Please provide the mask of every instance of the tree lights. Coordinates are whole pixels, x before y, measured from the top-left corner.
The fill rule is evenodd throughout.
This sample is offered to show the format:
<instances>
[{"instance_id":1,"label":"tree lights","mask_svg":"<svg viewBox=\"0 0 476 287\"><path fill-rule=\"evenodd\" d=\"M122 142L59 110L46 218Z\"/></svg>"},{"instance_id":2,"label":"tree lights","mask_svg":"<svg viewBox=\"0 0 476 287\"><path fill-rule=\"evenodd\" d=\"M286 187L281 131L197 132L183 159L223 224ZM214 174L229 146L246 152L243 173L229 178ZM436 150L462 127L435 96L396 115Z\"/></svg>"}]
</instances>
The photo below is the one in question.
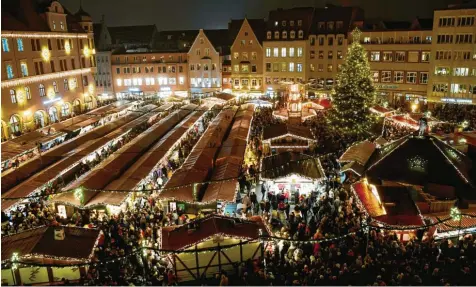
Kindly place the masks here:
<instances>
[{"instance_id":1,"label":"tree lights","mask_svg":"<svg viewBox=\"0 0 476 287\"><path fill-rule=\"evenodd\" d=\"M369 112L370 107L372 107L375 100L375 89L366 55L366 50L359 44L361 32L356 28L352 33L353 41L348 51L345 62L342 64L341 71L338 75L338 81L332 95L333 105L329 115L329 120L333 127L341 133L362 136L367 135L375 118Z\"/></svg>"}]
</instances>

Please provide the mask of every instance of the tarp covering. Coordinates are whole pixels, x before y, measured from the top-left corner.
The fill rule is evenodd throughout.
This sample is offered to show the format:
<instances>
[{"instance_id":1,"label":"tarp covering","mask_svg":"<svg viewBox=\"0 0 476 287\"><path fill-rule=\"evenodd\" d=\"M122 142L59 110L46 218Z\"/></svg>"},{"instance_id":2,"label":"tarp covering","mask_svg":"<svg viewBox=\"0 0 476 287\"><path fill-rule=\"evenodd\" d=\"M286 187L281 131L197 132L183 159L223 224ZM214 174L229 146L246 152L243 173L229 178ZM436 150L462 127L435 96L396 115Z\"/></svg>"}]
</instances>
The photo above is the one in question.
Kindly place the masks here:
<instances>
[{"instance_id":1,"label":"tarp covering","mask_svg":"<svg viewBox=\"0 0 476 287\"><path fill-rule=\"evenodd\" d=\"M194 187L189 185L202 182L206 180L213 168L213 163L216 155L222 144L223 139L231 123L236 112L236 108L231 109L222 110L210 124L205 132L199 140L181 167L175 172L170 180L166 184L163 192L158 196L161 198L173 198L184 201L193 201L198 200L194 194Z\"/></svg>"}]
</instances>

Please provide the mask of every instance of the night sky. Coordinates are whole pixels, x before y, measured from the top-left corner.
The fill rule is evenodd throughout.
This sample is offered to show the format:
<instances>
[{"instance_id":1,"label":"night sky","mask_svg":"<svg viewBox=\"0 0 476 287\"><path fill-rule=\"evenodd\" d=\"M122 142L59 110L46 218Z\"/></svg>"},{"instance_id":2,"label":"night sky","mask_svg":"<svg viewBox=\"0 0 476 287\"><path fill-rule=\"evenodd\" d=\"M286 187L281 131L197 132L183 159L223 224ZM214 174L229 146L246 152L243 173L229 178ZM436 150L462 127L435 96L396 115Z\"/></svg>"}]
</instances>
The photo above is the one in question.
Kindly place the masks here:
<instances>
[{"instance_id":1,"label":"night sky","mask_svg":"<svg viewBox=\"0 0 476 287\"><path fill-rule=\"evenodd\" d=\"M427 18L432 17L434 8L445 8L448 4L458 2L457 0L324 0L169 0L83 0L83 9L92 16L94 22L99 22L103 13L108 26L156 24L159 30L200 29L198 28L211 29L225 28L231 18L236 19L243 18L246 14L247 18L267 18L268 11L278 8L287 8L305 6L323 7L325 3L341 4L359 6L365 10L366 18L380 18L394 20L411 20L416 17ZM72 13L76 12L79 7L80 0L60 0Z\"/></svg>"}]
</instances>

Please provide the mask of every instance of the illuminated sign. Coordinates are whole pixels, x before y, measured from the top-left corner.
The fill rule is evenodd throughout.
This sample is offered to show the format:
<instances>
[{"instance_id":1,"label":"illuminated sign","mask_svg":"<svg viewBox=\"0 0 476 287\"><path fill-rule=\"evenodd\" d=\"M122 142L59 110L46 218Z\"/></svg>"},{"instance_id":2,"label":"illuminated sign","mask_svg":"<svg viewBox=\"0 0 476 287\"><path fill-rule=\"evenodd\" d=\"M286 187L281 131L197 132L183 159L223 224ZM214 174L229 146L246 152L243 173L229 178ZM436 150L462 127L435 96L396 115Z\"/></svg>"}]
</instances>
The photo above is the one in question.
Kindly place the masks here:
<instances>
[{"instance_id":1,"label":"illuminated sign","mask_svg":"<svg viewBox=\"0 0 476 287\"><path fill-rule=\"evenodd\" d=\"M398 87L398 85L376 85L374 86L378 89L397 89Z\"/></svg>"},{"instance_id":2,"label":"illuminated sign","mask_svg":"<svg viewBox=\"0 0 476 287\"><path fill-rule=\"evenodd\" d=\"M472 99L468 99L452 98L442 98L441 101L443 102L452 103L467 104L471 104L473 103Z\"/></svg>"},{"instance_id":3,"label":"illuminated sign","mask_svg":"<svg viewBox=\"0 0 476 287\"><path fill-rule=\"evenodd\" d=\"M43 102L43 104L47 105L48 104L55 103L53 102L61 101L61 98L59 97L57 98L56 98L49 100Z\"/></svg>"}]
</instances>

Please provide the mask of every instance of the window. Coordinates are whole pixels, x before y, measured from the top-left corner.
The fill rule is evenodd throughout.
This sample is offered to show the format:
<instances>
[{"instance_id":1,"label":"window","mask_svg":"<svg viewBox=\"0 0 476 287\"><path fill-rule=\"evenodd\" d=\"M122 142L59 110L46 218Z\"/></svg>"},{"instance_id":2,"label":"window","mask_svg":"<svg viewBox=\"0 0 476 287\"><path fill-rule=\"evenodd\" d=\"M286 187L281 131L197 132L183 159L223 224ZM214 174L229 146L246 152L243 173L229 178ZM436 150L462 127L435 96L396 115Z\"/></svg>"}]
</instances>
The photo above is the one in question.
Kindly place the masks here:
<instances>
[{"instance_id":1,"label":"window","mask_svg":"<svg viewBox=\"0 0 476 287\"><path fill-rule=\"evenodd\" d=\"M451 52L449 51L436 51L436 59L439 60L451 60Z\"/></svg>"},{"instance_id":2,"label":"window","mask_svg":"<svg viewBox=\"0 0 476 287\"><path fill-rule=\"evenodd\" d=\"M88 86L88 76L84 75L83 78L83 85L84 87Z\"/></svg>"},{"instance_id":3,"label":"window","mask_svg":"<svg viewBox=\"0 0 476 287\"><path fill-rule=\"evenodd\" d=\"M427 84L428 82L428 73L426 72L420 72L420 76L419 83L422 84Z\"/></svg>"},{"instance_id":4,"label":"window","mask_svg":"<svg viewBox=\"0 0 476 287\"><path fill-rule=\"evenodd\" d=\"M303 48L302 47L298 47L297 50L297 57L299 57L299 58L303 56Z\"/></svg>"},{"instance_id":5,"label":"window","mask_svg":"<svg viewBox=\"0 0 476 287\"><path fill-rule=\"evenodd\" d=\"M294 64L295 63L291 62L289 64L289 72L294 72Z\"/></svg>"},{"instance_id":6,"label":"window","mask_svg":"<svg viewBox=\"0 0 476 287\"><path fill-rule=\"evenodd\" d=\"M53 81L52 85L53 83L53 86L54 92L57 93L59 92L58 87L56 81Z\"/></svg>"},{"instance_id":7,"label":"window","mask_svg":"<svg viewBox=\"0 0 476 287\"><path fill-rule=\"evenodd\" d=\"M444 43L448 44L453 43L453 35L447 34L439 34L441 35L437 35L437 43L440 44Z\"/></svg>"},{"instance_id":8,"label":"window","mask_svg":"<svg viewBox=\"0 0 476 287\"><path fill-rule=\"evenodd\" d=\"M419 62L419 52L415 51L409 51L408 54L408 62L415 63Z\"/></svg>"},{"instance_id":9,"label":"window","mask_svg":"<svg viewBox=\"0 0 476 287\"><path fill-rule=\"evenodd\" d=\"M19 52L25 51L24 50L23 42L22 38L17 38L17 48Z\"/></svg>"},{"instance_id":10,"label":"window","mask_svg":"<svg viewBox=\"0 0 476 287\"><path fill-rule=\"evenodd\" d=\"M244 73L248 73L249 71L249 65L245 64L247 65L241 65L241 72Z\"/></svg>"},{"instance_id":11,"label":"window","mask_svg":"<svg viewBox=\"0 0 476 287\"><path fill-rule=\"evenodd\" d=\"M116 74L120 74L120 68L118 67L116 67Z\"/></svg>"},{"instance_id":12,"label":"window","mask_svg":"<svg viewBox=\"0 0 476 287\"><path fill-rule=\"evenodd\" d=\"M279 63L273 63L273 72L279 72Z\"/></svg>"},{"instance_id":13,"label":"window","mask_svg":"<svg viewBox=\"0 0 476 287\"><path fill-rule=\"evenodd\" d=\"M309 67L311 72L314 72L315 71L315 67L314 64L310 63L310 66Z\"/></svg>"},{"instance_id":14,"label":"window","mask_svg":"<svg viewBox=\"0 0 476 287\"><path fill-rule=\"evenodd\" d=\"M337 59L342 59L343 58L343 54L342 51L338 50L340 51L337 51Z\"/></svg>"},{"instance_id":15,"label":"window","mask_svg":"<svg viewBox=\"0 0 476 287\"><path fill-rule=\"evenodd\" d=\"M31 100L31 93L29 87L26 87L24 88L27 100Z\"/></svg>"},{"instance_id":16,"label":"window","mask_svg":"<svg viewBox=\"0 0 476 287\"><path fill-rule=\"evenodd\" d=\"M323 37L319 37L318 40L319 40L318 43L319 41L319 46L323 46L324 44L324 38Z\"/></svg>"},{"instance_id":17,"label":"window","mask_svg":"<svg viewBox=\"0 0 476 287\"><path fill-rule=\"evenodd\" d=\"M391 71L382 71L381 76L381 82L384 83L390 83L391 81Z\"/></svg>"},{"instance_id":18,"label":"window","mask_svg":"<svg viewBox=\"0 0 476 287\"><path fill-rule=\"evenodd\" d=\"M179 73L183 73L183 69L184 71L183 67L184 66L179 66ZM151 71L153 74L153 68L152 66ZM214 66L216 64L213 64L213 68Z\"/></svg>"},{"instance_id":19,"label":"window","mask_svg":"<svg viewBox=\"0 0 476 287\"><path fill-rule=\"evenodd\" d=\"M287 49L288 48L284 47L282 48L281 49L281 57L286 57L286 53Z\"/></svg>"},{"instance_id":20,"label":"window","mask_svg":"<svg viewBox=\"0 0 476 287\"><path fill-rule=\"evenodd\" d=\"M289 57L294 57L295 55L294 51L295 51L294 47L290 47L292 48L289 48Z\"/></svg>"},{"instance_id":21,"label":"window","mask_svg":"<svg viewBox=\"0 0 476 287\"><path fill-rule=\"evenodd\" d=\"M39 91L40 97L42 97L46 96L46 93L45 88L43 84L40 84L39 87Z\"/></svg>"},{"instance_id":22,"label":"window","mask_svg":"<svg viewBox=\"0 0 476 287\"><path fill-rule=\"evenodd\" d=\"M237 72L238 74L239 70L239 65L235 64L237 65L234 65L234 72Z\"/></svg>"},{"instance_id":23,"label":"window","mask_svg":"<svg viewBox=\"0 0 476 287\"><path fill-rule=\"evenodd\" d=\"M329 37L328 40L328 46L332 46L333 44L334 37L333 39L333 37Z\"/></svg>"},{"instance_id":24,"label":"window","mask_svg":"<svg viewBox=\"0 0 476 287\"><path fill-rule=\"evenodd\" d=\"M176 85L176 78L172 77L174 78L169 78L169 85Z\"/></svg>"},{"instance_id":25,"label":"window","mask_svg":"<svg viewBox=\"0 0 476 287\"><path fill-rule=\"evenodd\" d=\"M372 43L371 42L371 38L369 37L364 37L363 43L366 44Z\"/></svg>"},{"instance_id":26,"label":"window","mask_svg":"<svg viewBox=\"0 0 476 287\"><path fill-rule=\"evenodd\" d=\"M69 83L67 79L64 79L63 81L64 87L64 91L69 91Z\"/></svg>"},{"instance_id":27,"label":"window","mask_svg":"<svg viewBox=\"0 0 476 287\"><path fill-rule=\"evenodd\" d=\"M271 31L268 31L267 34L267 39L270 40L272 35Z\"/></svg>"},{"instance_id":28,"label":"window","mask_svg":"<svg viewBox=\"0 0 476 287\"><path fill-rule=\"evenodd\" d=\"M435 75L444 76L444 75L448 75L449 73L449 67L441 67L437 66L436 68L435 66Z\"/></svg>"},{"instance_id":29,"label":"window","mask_svg":"<svg viewBox=\"0 0 476 287\"><path fill-rule=\"evenodd\" d=\"M435 83L437 84L433 84L433 91L436 92L446 92L444 93L448 92L448 84L446 83Z\"/></svg>"},{"instance_id":30,"label":"window","mask_svg":"<svg viewBox=\"0 0 476 287\"><path fill-rule=\"evenodd\" d=\"M286 25L286 21L282 21L282 26L285 27Z\"/></svg>"},{"instance_id":31,"label":"window","mask_svg":"<svg viewBox=\"0 0 476 287\"><path fill-rule=\"evenodd\" d=\"M55 71L55 67L54 60L51 60L50 63L51 72L54 73ZM64 63L60 60L61 71L64 71L63 64Z\"/></svg>"},{"instance_id":32,"label":"window","mask_svg":"<svg viewBox=\"0 0 476 287\"><path fill-rule=\"evenodd\" d=\"M282 64L281 62L281 72L286 72L287 70L287 63L283 62Z\"/></svg>"},{"instance_id":33,"label":"window","mask_svg":"<svg viewBox=\"0 0 476 287\"><path fill-rule=\"evenodd\" d=\"M323 64L318 64L318 70L319 72L323 72L323 66L324 68Z\"/></svg>"},{"instance_id":34,"label":"window","mask_svg":"<svg viewBox=\"0 0 476 287\"><path fill-rule=\"evenodd\" d=\"M473 35L471 34L460 34L456 35L456 43L473 43Z\"/></svg>"},{"instance_id":35,"label":"window","mask_svg":"<svg viewBox=\"0 0 476 287\"><path fill-rule=\"evenodd\" d=\"M50 50L52 50L52 46L51 39L49 39L47 40L48 50L52 51Z\"/></svg>"},{"instance_id":36,"label":"window","mask_svg":"<svg viewBox=\"0 0 476 287\"><path fill-rule=\"evenodd\" d=\"M324 51L323 50L319 50L318 53L318 58L320 59L324 59Z\"/></svg>"},{"instance_id":37,"label":"window","mask_svg":"<svg viewBox=\"0 0 476 287\"><path fill-rule=\"evenodd\" d=\"M209 56L210 54L210 49L209 48L205 48L205 56Z\"/></svg>"},{"instance_id":38,"label":"window","mask_svg":"<svg viewBox=\"0 0 476 287\"><path fill-rule=\"evenodd\" d=\"M252 73L256 73L257 71L257 66L253 64L251 67L251 71Z\"/></svg>"},{"instance_id":39,"label":"window","mask_svg":"<svg viewBox=\"0 0 476 287\"><path fill-rule=\"evenodd\" d=\"M295 39L295 32L293 29L290 33L290 37L291 39Z\"/></svg>"},{"instance_id":40,"label":"window","mask_svg":"<svg viewBox=\"0 0 476 287\"><path fill-rule=\"evenodd\" d=\"M299 39L303 39L304 35L303 36L303 32L304 31L300 30L298 32L298 37Z\"/></svg>"},{"instance_id":41,"label":"window","mask_svg":"<svg viewBox=\"0 0 476 287\"><path fill-rule=\"evenodd\" d=\"M333 30L334 28L334 22L327 22L327 29L329 30Z\"/></svg>"},{"instance_id":42,"label":"window","mask_svg":"<svg viewBox=\"0 0 476 287\"><path fill-rule=\"evenodd\" d=\"M266 68L266 72L271 72L271 63L268 62L265 64Z\"/></svg>"},{"instance_id":43,"label":"window","mask_svg":"<svg viewBox=\"0 0 476 287\"><path fill-rule=\"evenodd\" d=\"M279 31L275 31L274 36L275 39L279 39L279 35L280 35Z\"/></svg>"},{"instance_id":44,"label":"window","mask_svg":"<svg viewBox=\"0 0 476 287\"><path fill-rule=\"evenodd\" d=\"M416 84L417 72L407 72L406 77L406 82L410 84Z\"/></svg>"},{"instance_id":45,"label":"window","mask_svg":"<svg viewBox=\"0 0 476 287\"><path fill-rule=\"evenodd\" d=\"M64 25L62 21L60 21L60 26L61 30L64 30Z\"/></svg>"},{"instance_id":46,"label":"window","mask_svg":"<svg viewBox=\"0 0 476 287\"><path fill-rule=\"evenodd\" d=\"M337 44L338 46L342 46L343 44L344 38L342 37L337 37Z\"/></svg>"},{"instance_id":47,"label":"window","mask_svg":"<svg viewBox=\"0 0 476 287\"><path fill-rule=\"evenodd\" d=\"M233 54L233 58L235 59L239 59L239 53L238 52L234 52Z\"/></svg>"},{"instance_id":48,"label":"window","mask_svg":"<svg viewBox=\"0 0 476 287\"><path fill-rule=\"evenodd\" d=\"M404 72L402 71L395 71L394 74L394 82L397 83L403 83L404 76Z\"/></svg>"},{"instance_id":49,"label":"window","mask_svg":"<svg viewBox=\"0 0 476 287\"><path fill-rule=\"evenodd\" d=\"M184 77L179 77L179 85L183 85L184 83Z\"/></svg>"},{"instance_id":50,"label":"window","mask_svg":"<svg viewBox=\"0 0 476 287\"><path fill-rule=\"evenodd\" d=\"M371 71L373 82L378 83L379 81L379 71Z\"/></svg>"},{"instance_id":51,"label":"window","mask_svg":"<svg viewBox=\"0 0 476 287\"><path fill-rule=\"evenodd\" d=\"M421 51L421 62L429 62L430 58L430 52L426 51L428 52L423 51L422 53Z\"/></svg>"},{"instance_id":52,"label":"window","mask_svg":"<svg viewBox=\"0 0 476 287\"><path fill-rule=\"evenodd\" d=\"M241 81L243 86L248 86L249 84L249 80L247 79L242 79Z\"/></svg>"},{"instance_id":53,"label":"window","mask_svg":"<svg viewBox=\"0 0 476 287\"><path fill-rule=\"evenodd\" d=\"M11 102L15 104L16 102L17 104L16 91L14 89L10 89Z\"/></svg>"},{"instance_id":54,"label":"window","mask_svg":"<svg viewBox=\"0 0 476 287\"><path fill-rule=\"evenodd\" d=\"M200 49L196 49L196 55L199 56L201 55L201 50Z\"/></svg>"},{"instance_id":55,"label":"window","mask_svg":"<svg viewBox=\"0 0 476 287\"><path fill-rule=\"evenodd\" d=\"M333 68L333 65L332 64L328 64L327 66L327 70L328 72L332 72Z\"/></svg>"},{"instance_id":56,"label":"window","mask_svg":"<svg viewBox=\"0 0 476 287\"><path fill-rule=\"evenodd\" d=\"M379 61L380 61L380 51L371 51L371 56L370 60L374 62Z\"/></svg>"},{"instance_id":57,"label":"window","mask_svg":"<svg viewBox=\"0 0 476 287\"><path fill-rule=\"evenodd\" d=\"M26 62L20 62L20 66L22 75L23 77L27 77L28 75L28 67Z\"/></svg>"},{"instance_id":58,"label":"window","mask_svg":"<svg viewBox=\"0 0 476 287\"><path fill-rule=\"evenodd\" d=\"M442 27L447 27L454 26L455 24L455 18L453 17L443 17L439 19L439 26Z\"/></svg>"},{"instance_id":59,"label":"window","mask_svg":"<svg viewBox=\"0 0 476 287\"><path fill-rule=\"evenodd\" d=\"M8 39L6 38L2 38L2 48L3 52L9 52L9 46Z\"/></svg>"},{"instance_id":60,"label":"window","mask_svg":"<svg viewBox=\"0 0 476 287\"><path fill-rule=\"evenodd\" d=\"M7 64L6 66L7 76L8 79L12 79L14 77L13 68L11 64Z\"/></svg>"},{"instance_id":61,"label":"window","mask_svg":"<svg viewBox=\"0 0 476 287\"><path fill-rule=\"evenodd\" d=\"M287 31L283 31L282 34L282 39L287 39Z\"/></svg>"},{"instance_id":62,"label":"window","mask_svg":"<svg viewBox=\"0 0 476 287\"><path fill-rule=\"evenodd\" d=\"M457 68L454 68L453 72L454 76L468 76L469 72L469 68L459 67L455 67Z\"/></svg>"},{"instance_id":63,"label":"window","mask_svg":"<svg viewBox=\"0 0 476 287\"><path fill-rule=\"evenodd\" d=\"M316 51L312 50L310 52L310 59L314 59L315 57L315 52Z\"/></svg>"},{"instance_id":64,"label":"window","mask_svg":"<svg viewBox=\"0 0 476 287\"><path fill-rule=\"evenodd\" d=\"M298 26L302 26L302 20L298 20L298 22L297 20Z\"/></svg>"},{"instance_id":65,"label":"window","mask_svg":"<svg viewBox=\"0 0 476 287\"><path fill-rule=\"evenodd\" d=\"M190 64L190 70L193 71L195 70L195 65L194 64ZM159 68L159 73L160 71L160 66Z\"/></svg>"},{"instance_id":66,"label":"window","mask_svg":"<svg viewBox=\"0 0 476 287\"><path fill-rule=\"evenodd\" d=\"M333 59L333 51L328 51L328 59Z\"/></svg>"},{"instance_id":67,"label":"window","mask_svg":"<svg viewBox=\"0 0 476 287\"><path fill-rule=\"evenodd\" d=\"M70 109L68 104L66 103L64 103L61 107L61 109L62 117L66 117L69 116L70 112Z\"/></svg>"},{"instance_id":68,"label":"window","mask_svg":"<svg viewBox=\"0 0 476 287\"><path fill-rule=\"evenodd\" d=\"M73 71L75 68L75 59L71 59L71 64Z\"/></svg>"},{"instance_id":69,"label":"window","mask_svg":"<svg viewBox=\"0 0 476 287\"><path fill-rule=\"evenodd\" d=\"M465 84L453 84L455 83L451 84L451 92L454 93L467 93L467 85Z\"/></svg>"},{"instance_id":70,"label":"window","mask_svg":"<svg viewBox=\"0 0 476 287\"><path fill-rule=\"evenodd\" d=\"M475 21L474 22L475 18L474 16L462 16L458 18L457 26L473 26Z\"/></svg>"},{"instance_id":71,"label":"window","mask_svg":"<svg viewBox=\"0 0 476 287\"><path fill-rule=\"evenodd\" d=\"M278 48L274 48L273 51L273 57L279 57L279 49Z\"/></svg>"},{"instance_id":72,"label":"window","mask_svg":"<svg viewBox=\"0 0 476 287\"><path fill-rule=\"evenodd\" d=\"M253 86L257 86L257 80L256 79L252 79L251 81L251 85Z\"/></svg>"},{"instance_id":73,"label":"window","mask_svg":"<svg viewBox=\"0 0 476 287\"><path fill-rule=\"evenodd\" d=\"M398 51L396 52L395 53L395 61L398 62L405 62L406 55L404 51Z\"/></svg>"},{"instance_id":74,"label":"window","mask_svg":"<svg viewBox=\"0 0 476 287\"><path fill-rule=\"evenodd\" d=\"M257 53L255 52L251 52L251 60L257 60Z\"/></svg>"},{"instance_id":75,"label":"window","mask_svg":"<svg viewBox=\"0 0 476 287\"><path fill-rule=\"evenodd\" d=\"M303 67L302 63L297 63L297 72L303 72Z\"/></svg>"},{"instance_id":76,"label":"window","mask_svg":"<svg viewBox=\"0 0 476 287\"><path fill-rule=\"evenodd\" d=\"M266 56L267 58L271 57L271 48L266 48Z\"/></svg>"},{"instance_id":77,"label":"window","mask_svg":"<svg viewBox=\"0 0 476 287\"><path fill-rule=\"evenodd\" d=\"M393 60L393 52L389 51L384 51L383 54L383 61L386 62L392 62Z\"/></svg>"}]
</instances>

